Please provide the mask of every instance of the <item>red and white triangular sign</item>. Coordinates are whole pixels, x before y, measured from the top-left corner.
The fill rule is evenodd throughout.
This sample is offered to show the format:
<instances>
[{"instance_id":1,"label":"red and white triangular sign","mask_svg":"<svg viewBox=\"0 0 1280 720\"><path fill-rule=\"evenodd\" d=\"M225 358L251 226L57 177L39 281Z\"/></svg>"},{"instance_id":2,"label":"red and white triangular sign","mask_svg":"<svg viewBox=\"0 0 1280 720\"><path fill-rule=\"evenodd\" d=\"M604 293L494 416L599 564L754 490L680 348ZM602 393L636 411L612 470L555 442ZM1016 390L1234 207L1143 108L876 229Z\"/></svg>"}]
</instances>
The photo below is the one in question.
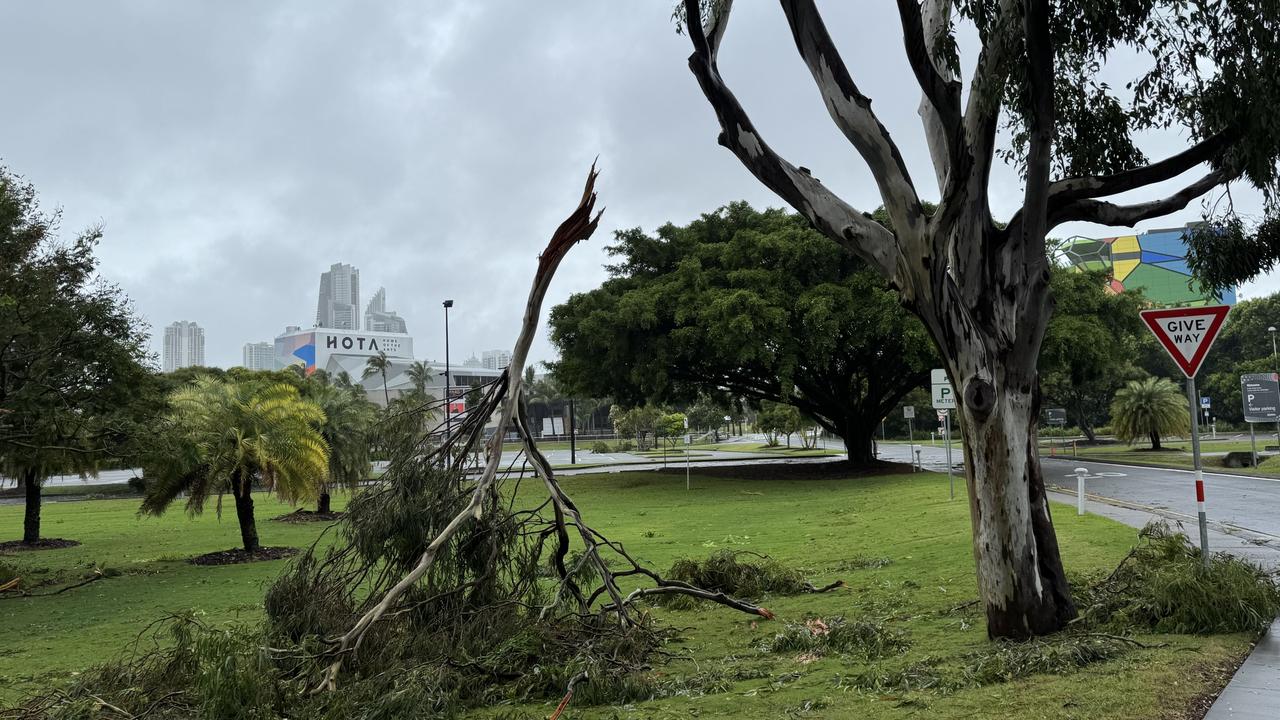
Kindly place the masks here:
<instances>
[{"instance_id":1,"label":"red and white triangular sign","mask_svg":"<svg viewBox=\"0 0 1280 720\"><path fill-rule=\"evenodd\" d=\"M1225 305L1199 307L1145 310L1140 315L1173 360L1187 377L1194 377L1208 352L1224 322L1230 308Z\"/></svg>"}]
</instances>

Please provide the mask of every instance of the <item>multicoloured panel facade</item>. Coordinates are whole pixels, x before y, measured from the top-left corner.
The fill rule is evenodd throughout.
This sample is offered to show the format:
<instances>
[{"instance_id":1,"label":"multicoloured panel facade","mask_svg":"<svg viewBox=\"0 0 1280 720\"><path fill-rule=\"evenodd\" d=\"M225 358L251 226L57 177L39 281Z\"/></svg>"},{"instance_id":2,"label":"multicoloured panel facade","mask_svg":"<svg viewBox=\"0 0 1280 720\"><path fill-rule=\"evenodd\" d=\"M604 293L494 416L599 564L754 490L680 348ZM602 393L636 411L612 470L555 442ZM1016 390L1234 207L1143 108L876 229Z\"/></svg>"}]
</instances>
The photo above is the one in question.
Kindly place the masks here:
<instances>
[{"instance_id":1,"label":"multicoloured panel facade","mask_svg":"<svg viewBox=\"0 0 1280 720\"><path fill-rule=\"evenodd\" d=\"M1192 276L1186 261L1186 236L1190 229L1184 228L1154 230L1141 234L1097 239L1074 237L1065 242L1059 251L1071 266L1081 270L1102 271L1108 273L1108 286L1113 292L1138 289L1157 307L1191 307L1212 304L1234 305L1237 299L1234 290L1228 290L1219 295L1203 292Z\"/></svg>"},{"instance_id":2,"label":"multicoloured panel facade","mask_svg":"<svg viewBox=\"0 0 1280 720\"><path fill-rule=\"evenodd\" d=\"M301 332L303 333L287 334L275 339L276 355L279 364L283 367L301 366L308 377L316 371L316 349L314 332Z\"/></svg>"}]
</instances>

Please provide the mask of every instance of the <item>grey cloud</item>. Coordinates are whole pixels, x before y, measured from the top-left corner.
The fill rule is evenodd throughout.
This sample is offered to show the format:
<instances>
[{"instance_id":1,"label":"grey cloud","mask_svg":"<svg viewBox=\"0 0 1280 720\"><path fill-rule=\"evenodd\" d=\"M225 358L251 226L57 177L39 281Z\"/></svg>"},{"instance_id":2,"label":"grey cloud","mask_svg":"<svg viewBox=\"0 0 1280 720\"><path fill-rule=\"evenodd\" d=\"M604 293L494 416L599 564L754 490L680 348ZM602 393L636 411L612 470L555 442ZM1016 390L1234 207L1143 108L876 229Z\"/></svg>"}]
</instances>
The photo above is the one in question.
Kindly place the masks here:
<instances>
[{"instance_id":1,"label":"grey cloud","mask_svg":"<svg viewBox=\"0 0 1280 720\"><path fill-rule=\"evenodd\" d=\"M319 273L335 261L358 265L367 294L384 284L390 306L407 318L420 356L443 356L441 299L452 298L451 331L454 356L511 345L538 249L576 199L588 164L599 154L605 221L594 239L570 254L548 300L550 304L600 283L605 246L615 228L682 222L734 199L779 205L715 140L715 120L687 69L688 39L675 35L668 2L531 1L259 2L182 3L130 1L7 4L0 19L0 49L11 110L0 117L0 160L35 182L46 204L65 208L64 230L104 223L103 273L123 286L155 328L181 318L206 326L210 362L236 364L243 342L269 339L285 325L311 321ZM867 210L879 204L871 178L829 121L774 3L740 3L721 61L726 76L771 144ZM899 143L919 187L933 183L915 109L918 101L889 4L827 1L823 10L852 70ZM997 212L1012 210L1020 192L1017 175L1003 169L997 178ZM548 360L552 351L544 336L533 357ZM1177 138L1152 138L1153 145L1177 146Z\"/></svg>"}]
</instances>

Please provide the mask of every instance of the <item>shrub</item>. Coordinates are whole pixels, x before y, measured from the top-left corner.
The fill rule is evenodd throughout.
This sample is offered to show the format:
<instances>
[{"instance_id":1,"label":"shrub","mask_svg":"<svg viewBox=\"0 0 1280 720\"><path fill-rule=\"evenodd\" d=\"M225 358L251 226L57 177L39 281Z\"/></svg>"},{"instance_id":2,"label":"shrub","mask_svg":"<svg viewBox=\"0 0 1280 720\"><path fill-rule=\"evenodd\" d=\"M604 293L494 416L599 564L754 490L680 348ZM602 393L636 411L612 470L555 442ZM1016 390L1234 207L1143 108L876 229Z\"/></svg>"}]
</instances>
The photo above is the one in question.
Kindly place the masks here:
<instances>
[{"instance_id":1,"label":"shrub","mask_svg":"<svg viewBox=\"0 0 1280 720\"><path fill-rule=\"evenodd\" d=\"M596 440L591 447L591 452L598 454L606 454L611 452L610 447L604 440Z\"/></svg>"},{"instance_id":2,"label":"shrub","mask_svg":"<svg viewBox=\"0 0 1280 720\"><path fill-rule=\"evenodd\" d=\"M137 476L133 476L128 479L127 484L131 492L138 494L145 494L147 489L147 484L144 478Z\"/></svg>"},{"instance_id":3,"label":"shrub","mask_svg":"<svg viewBox=\"0 0 1280 720\"><path fill-rule=\"evenodd\" d=\"M740 597L757 598L767 593L796 594L812 589L799 571L785 566L769 557L741 551L725 550L717 551L701 562L690 559L677 559L666 575L667 579L681 581L707 590L718 591ZM759 562L744 562L739 560L740 555L757 555Z\"/></svg>"},{"instance_id":4,"label":"shrub","mask_svg":"<svg viewBox=\"0 0 1280 720\"><path fill-rule=\"evenodd\" d=\"M758 647L761 651L771 653L797 653L821 656L832 653L845 654L858 654L870 660L904 652L909 644L904 633L874 621L847 621L842 616L829 619L811 618L802 623L790 623L772 637L761 642Z\"/></svg>"},{"instance_id":5,"label":"shrub","mask_svg":"<svg viewBox=\"0 0 1280 720\"><path fill-rule=\"evenodd\" d=\"M1078 603L1084 620L1095 625L1119 628L1134 627L1165 633L1208 634L1264 631L1280 611L1280 586L1272 576L1254 564L1223 553L1210 556L1208 567L1203 564L1199 549L1191 545L1184 534L1173 532L1166 523L1149 524L1140 534L1141 542L1106 580L1081 589Z\"/></svg>"},{"instance_id":6,"label":"shrub","mask_svg":"<svg viewBox=\"0 0 1280 720\"><path fill-rule=\"evenodd\" d=\"M616 452L628 452L634 449L634 444L629 440L623 440L618 443L616 447Z\"/></svg>"}]
</instances>

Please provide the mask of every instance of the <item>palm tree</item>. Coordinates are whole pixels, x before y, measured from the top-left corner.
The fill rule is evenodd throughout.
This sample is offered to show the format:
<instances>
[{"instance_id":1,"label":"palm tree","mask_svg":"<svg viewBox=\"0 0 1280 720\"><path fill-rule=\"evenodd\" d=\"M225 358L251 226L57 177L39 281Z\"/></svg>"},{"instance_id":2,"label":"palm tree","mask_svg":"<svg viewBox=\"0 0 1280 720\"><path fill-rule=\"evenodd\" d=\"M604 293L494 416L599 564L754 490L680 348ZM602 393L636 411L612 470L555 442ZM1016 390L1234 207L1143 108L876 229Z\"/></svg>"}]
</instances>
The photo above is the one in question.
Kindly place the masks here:
<instances>
[{"instance_id":1,"label":"palm tree","mask_svg":"<svg viewBox=\"0 0 1280 720\"><path fill-rule=\"evenodd\" d=\"M311 384L307 390L308 399L317 405L324 413L324 421L320 428L320 433L329 450L327 477L320 483L317 507L317 513L330 513L330 490L333 485L352 487L369 476L370 460L368 431L376 419L375 406L363 397L343 388L322 384Z\"/></svg>"},{"instance_id":2,"label":"palm tree","mask_svg":"<svg viewBox=\"0 0 1280 720\"><path fill-rule=\"evenodd\" d=\"M434 376L434 370L423 361L414 361L409 367L407 373L412 383L417 394L425 397L427 395L426 390L427 385Z\"/></svg>"},{"instance_id":3,"label":"palm tree","mask_svg":"<svg viewBox=\"0 0 1280 720\"><path fill-rule=\"evenodd\" d=\"M1142 380L1129 381L1126 386L1117 392L1111 408L1113 431L1119 441L1129 443L1144 436L1149 438L1153 450L1161 450L1160 436L1185 433L1189 431L1189 406L1186 398L1175 383L1165 378L1150 377Z\"/></svg>"},{"instance_id":4,"label":"palm tree","mask_svg":"<svg viewBox=\"0 0 1280 720\"><path fill-rule=\"evenodd\" d=\"M377 355L370 357L367 362L362 377L364 379L380 374L383 382L384 392L384 397L386 401L386 407L390 406L389 390L387 384L387 370L392 365L385 353L380 351Z\"/></svg>"},{"instance_id":5,"label":"palm tree","mask_svg":"<svg viewBox=\"0 0 1280 720\"><path fill-rule=\"evenodd\" d=\"M222 494L229 492L234 499L244 550L250 554L260 549L251 493L256 482L290 503L314 497L328 470L328 450L317 428L325 422L324 412L315 404L302 399L295 387L282 383L265 384L251 380L231 381L205 377L173 392L169 399L170 410L160 442L144 463L144 472L150 483L140 512L161 515L182 492L188 495L186 510L193 515L202 511L210 496L217 496L219 514Z\"/></svg>"}]
</instances>

